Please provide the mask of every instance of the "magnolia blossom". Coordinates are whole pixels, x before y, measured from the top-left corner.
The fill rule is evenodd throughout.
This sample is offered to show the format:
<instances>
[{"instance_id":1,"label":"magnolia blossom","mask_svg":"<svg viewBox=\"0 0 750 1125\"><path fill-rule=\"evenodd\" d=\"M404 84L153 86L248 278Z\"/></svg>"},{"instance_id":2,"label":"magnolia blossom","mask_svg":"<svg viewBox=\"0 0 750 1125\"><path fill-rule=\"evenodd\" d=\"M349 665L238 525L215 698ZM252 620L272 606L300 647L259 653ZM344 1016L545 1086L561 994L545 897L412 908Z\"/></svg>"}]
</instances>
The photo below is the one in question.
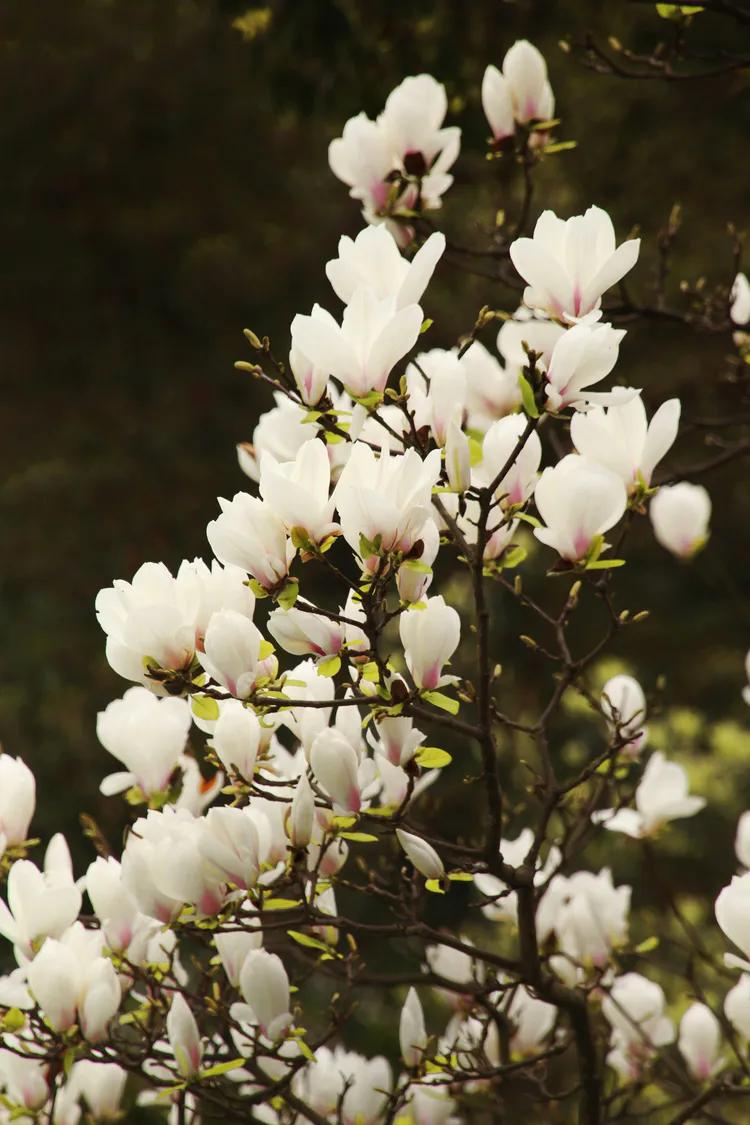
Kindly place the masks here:
<instances>
[{"instance_id":1,"label":"magnolia blossom","mask_svg":"<svg viewBox=\"0 0 750 1125\"><path fill-rule=\"evenodd\" d=\"M596 392L589 389L603 380L612 370L618 358L620 343L625 334L625 330L613 328L608 324L582 322L574 325L558 339L551 353L546 373L547 408L554 412L568 407L579 408L592 404L615 403L626 401L638 394L634 389L616 388L609 392Z\"/></svg>"},{"instance_id":2,"label":"magnolia blossom","mask_svg":"<svg viewBox=\"0 0 750 1125\"><path fill-rule=\"evenodd\" d=\"M563 559L573 563L585 558L597 538L614 526L623 515L627 504L626 490L621 480L608 469L575 454L566 456L554 466L544 470L535 488L534 501L547 527L535 528L534 533L539 540L557 551Z\"/></svg>"},{"instance_id":3,"label":"magnolia blossom","mask_svg":"<svg viewBox=\"0 0 750 1125\"><path fill-rule=\"evenodd\" d=\"M750 283L745 273L738 273L735 278L730 295L731 304L729 314L734 325L743 326L750 322Z\"/></svg>"},{"instance_id":4,"label":"magnolia blossom","mask_svg":"<svg viewBox=\"0 0 750 1125\"><path fill-rule=\"evenodd\" d=\"M220 933L215 933L213 939L219 954L223 968L231 985L235 987L239 987L240 972L246 958L251 951L261 948L263 941L263 933L259 926L256 930L249 929Z\"/></svg>"},{"instance_id":5,"label":"magnolia blossom","mask_svg":"<svg viewBox=\"0 0 750 1125\"><path fill-rule=\"evenodd\" d=\"M569 877L557 875L552 879L537 910L537 930L540 935L555 932L561 953L573 963L600 966L606 964L613 946L621 944L627 936L631 889L628 885L614 886L610 870L604 867L598 874L580 870Z\"/></svg>"},{"instance_id":6,"label":"magnolia blossom","mask_svg":"<svg viewBox=\"0 0 750 1125\"><path fill-rule=\"evenodd\" d=\"M25 1057L21 1054L25 1041L4 1033L3 1042L8 1045L0 1048L0 1087L12 1103L33 1112L42 1109L49 1097L49 1087L48 1083L49 1065L45 1060L31 1057ZM26 1122L34 1119L26 1116ZM25 1118L19 1118L23 1123ZM6 1116L5 1121L11 1120Z\"/></svg>"},{"instance_id":7,"label":"magnolia blossom","mask_svg":"<svg viewBox=\"0 0 750 1125\"><path fill-rule=\"evenodd\" d=\"M344 642L343 627L335 620L298 607L306 603L298 600L297 607L287 610L279 608L273 611L268 617L268 631L285 651L295 655L313 655L319 657L330 656L339 653Z\"/></svg>"},{"instance_id":8,"label":"magnolia blossom","mask_svg":"<svg viewBox=\"0 0 750 1125\"><path fill-rule=\"evenodd\" d=\"M627 1079L639 1078L643 1066L651 1056L654 1048L670 1044L674 1039L674 1028L671 1021L664 1015L665 999L663 991L660 986L637 973L629 972L617 978L602 1002L602 1011L612 1028L611 1050L606 1061Z\"/></svg>"},{"instance_id":9,"label":"magnolia blossom","mask_svg":"<svg viewBox=\"0 0 750 1125\"><path fill-rule=\"evenodd\" d=\"M544 211L537 221L532 238L518 238L510 246L511 261L527 284L523 301L528 307L541 310L552 317L564 320L577 319L600 307L602 294L625 276L638 260L640 239L626 241L616 248L614 228L609 215L599 207L593 205L584 213L563 221L550 210Z\"/></svg>"},{"instance_id":10,"label":"magnolia blossom","mask_svg":"<svg viewBox=\"0 0 750 1125\"><path fill-rule=\"evenodd\" d=\"M466 376L466 408L468 426L483 433L493 421L515 411L520 405L521 397L517 371L509 365L502 366L497 358L479 341L474 341L470 348L465 352L460 361Z\"/></svg>"},{"instance_id":11,"label":"magnolia blossom","mask_svg":"<svg viewBox=\"0 0 750 1125\"><path fill-rule=\"evenodd\" d=\"M512 319L503 321L497 337L497 348L504 361L506 374L510 378L517 384L519 375L529 365L529 352L533 352L537 358L537 365L542 370L547 368L555 345L566 333L566 327L545 317L543 313L535 313L523 305L515 311ZM473 351L474 344L467 355Z\"/></svg>"},{"instance_id":12,"label":"magnolia blossom","mask_svg":"<svg viewBox=\"0 0 750 1125\"><path fill-rule=\"evenodd\" d=\"M618 475L629 490L633 491L642 485L650 485L654 469L672 446L677 435L680 413L680 400L671 399L660 406L648 424L642 398L638 395L627 402L604 409L596 407L586 412L575 412L571 422L571 438L578 453L610 469Z\"/></svg>"},{"instance_id":13,"label":"magnolia blossom","mask_svg":"<svg viewBox=\"0 0 750 1125\"><path fill-rule=\"evenodd\" d=\"M348 1052L341 1063L341 1071L347 1088L342 1103L342 1119L345 1125L372 1125L383 1120L384 1108L392 1086L392 1077L390 1067L386 1059L380 1055L368 1060Z\"/></svg>"},{"instance_id":14,"label":"magnolia blossom","mask_svg":"<svg viewBox=\"0 0 750 1125\"><path fill-rule=\"evenodd\" d=\"M399 631L407 666L418 688L432 690L453 680L443 675L443 667L448 662L458 646L460 638L460 616L454 608L446 604L442 596L437 596L427 600L423 608L413 607L402 613L399 622Z\"/></svg>"},{"instance_id":15,"label":"magnolia blossom","mask_svg":"<svg viewBox=\"0 0 750 1125\"><path fill-rule=\"evenodd\" d=\"M201 646L208 621L215 609L231 609L248 617L252 616L255 598L245 584L246 578L241 570L233 566L222 567L215 561L210 570L201 559L191 562L183 561L175 578L163 563L146 563L138 570L131 583L117 579L111 587L100 591L96 599L96 610L99 623L107 635L106 656L113 669L125 678L161 690L147 674L148 664L152 662L165 669L178 670L188 669Z\"/></svg>"},{"instance_id":16,"label":"magnolia blossom","mask_svg":"<svg viewBox=\"0 0 750 1125\"><path fill-rule=\"evenodd\" d=\"M210 621L204 638L204 651L197 655L202 667L215 681L223 686L234 696L240 699L247 698L261 678L275 674L277 663L274 657L261 659L262 635L250 619L232 610L215 612Z\"/></svg>"},{"instance_id":17,"label":"magnolia blossom","mask_svg":"<svg viewBox=\"0 0 750 1125\"><path fill-rule=\"evenodd\" d=\"M317 780L331 798L336 810L346 813L359 813L362 801L359 755L348 740L337 729L322 730L313 741L310 753L310 761L313 772Z\"/></svg>"},{"instance_id":18,"label":"magnolia blossom","mask_svg":"<svg viewBox=\"0 0 750 1125\"><path fill-rule=\"evenodd\" d=\"M303 771L300 775L290 807L287 829L291 845L296 848L306 848L312 838L315 815L315 804L314 795L308 779L307 773Z\"/></svg>"},{"instance_id":19,"label":"magnolia blossom","mask_svg":"<svg viewBox=\"0 0 750 1125\"><path fill-rule=\"evenodd\" d=\"M437 264L445 249L445 236L439 232L432 233L410 261L403 257L393 236L384 225L363 228L354 240L344 235L338 242L338 257L326 263L326 274L337 296L348 305L358 288L369 289L379 300L394 299L396 309L419 304Z\"/></svg>"},{"instance_id":20,"label":"magnolia blossom","mask_svg":"<svg viewBox=\"0 0 750 1125\"><path fill-rule=\"evenodd\" d=\"M511 93L515 118L521 124L526 124L532 121L549 121L554 115L554 97L547 75L547 67L543 56L535 46L526 40L520 40L515 42L507 52L503 61L503 73Z\"/></svg>"},{"instance_id":21,"label":"magnolia blossom","mask_svg":"<svg viewBox=\"0 0 750 1125\"><path fill-rule=\"evenodd\" d=\"M295 554L295 548L288 537L284 523L268 504L241 491L230 502L220 497L218 501L221 508L221 515L207 525L207 538L216 557L227 564L238 567L252 575L265 590L273 590L286 578Z\"/></svg>"},{"instance_id":22,"label":"magnolia blossom","mask_svg":"<svg viewBox=\"0 0 750 1125\"><path fill-rule=\"evenodd\" d=\"M739 862L746 868L750 869L750 811L743 812L738 821L735 838L735 853Z\"/></svg>"},{"instance_id":23,"label":"magnolia blossom","mask_svg":"<svg viewBox=\"0 0 750 1125\"><path fill-rule=\"evenodd\" d=\"M121 864L113 857L104 858L100 856L89 866L86 876L86 889L95 913L99 919L108 945L111 949L121 952L128 948L139 924L144 918L140 914L135 900L123 883Z\"/></svg>"},{"instance_id":24,"label":"magnolia blossom","mask_svg":"<svg viewBox=\"0 0 750 1125\"><path fill-rule=\"evenodd\" d=\"M475 471L476 482L486 488L495 483L495 495L504 507L524 504L534 491L542 456L542 446L538 435L535 431L529 434L520 451L514 456L520 437L525 432L527 421L523 414L515 414L496 421L487 429L482 448L482 461ZM508 466L498 481L498 475Z\"/></svg>"},{"instance_id":25,"label":"magnolia blossom","mask_svg":"<svg viewBox=\"0 0 750 1125\"><path fill-rule=\"evenodd\" d=\"M122 854L122 881L135 900L141 912L164 923L172 921L185 903L192 903L203 915L215 914L224 902L226 876L203 856L200 846L206 829L205 823L188 812L167 806L163 811L152 810L135 821Z\"/></svg>"},{"instance_id":26,"label":"magnolia blossom","mask_svg":"<svg viewBox=\"0 0 750 1125\"><path fill-rule=\"evenodd\" d=\"M481 893L493 901L482 907L483 915L493 921L517 921L517 893L513 891L498 877L487 873L476 873L474 877L474 884ZM517 867L524 863L534 843L534 831L528 827L521 830L516 838L503 838L501 842L500 853L507 864ZM542 864L538 859L533 883L537 886L546 884L561 862L561 855L559 848L553 845L549 850L546 861Z\"/></svg>"},{"instance_id":27,"label":"magnolia blossom","mask_svg":"<svg viewBox=\"0 0 750 1125\"><path fill-rule=\"evenodd\" d=\"M382 392L393 368L416 343L423 320L422 310L416 302L398 308L395 297L379 299L371 289L359 288L355 291L345 309L341 325L317 304L310 316L296 315L291 328L293 344L315 367L326 371L341 382L352 395L362 397L373 391Z\"/></svg>"},{"instance_id":28,"label":"magnolia blossom","mask_svg":"<svg viewBox=\"0 0 750 1125\"><path fill-rule=\"evenodd\" d=\"M281 1038L291 1025L289 981L281 959L276 955L261 949L249 951L240 971L240 990L245 1001L250 1007L263 1035L272 1041Z\"/></svg>"},{"instance_id":29,"label":"magnolia blossom","mask_svg":"<svg viewBox=\"0 0 750 1125\"><path fill-rule=\"evenodd\" d=\"M65 1088L65 1093L70 1101L76 1104L82 1098L95 1120L116 1120L120 1115L120 1108L128 1076L128 1072L117 1064L96 1062L88 1059L81 1059L73 1064Z\"/></svg>"},{"instance_id":30,"label":"magnolia blossom","mask_svg":"<svg viewBox=\"0 0 750 1125\"><path fill-rule=\"evenodd\" d=\"M466 371L456 352L436 348L417 356L414 364L407 368L407 383L410 411L414 417L414 424L419 429L423 426L429 426L436 444L445 446L448 428L452 421L461 424L467 393L467 380Z\"/></svg>"},{"instance_id":31,"label":"magnolia blossom","mask_svg":"<svg viewBox=\"0 0 750 1125\"><path fill-rule=\"evenodd\" d=\"M510 1047L513 1054L522 1056L532 1055L538 1051L551 1032L557 1017L557 1009L554 1005L533 996L525 986L519 984L512 992L512 997L505 1010L506 1014L512 1025Z\"/></svg>"},{"instance_id":32,"label":"magnolia blossom","mask_svg":"<svg viewBox=\"0 0 750 1125\"><path fill-rule=\"evenodd\" d=\"M259 479L259 459L265 451L271 453L278 462L292 461L300 447L307 442L316 438L320 428L315 422L303 421L308 413L307 408L278 391L273 394L275 405L261 415L252 435L252 441L238 444L237 453L239 466L250 479L257 483Z\"/></svg>"},{"instance_id":33,"label":"magnolia blossom","mask_svg":"<svg viewBox=\"0 0 750 1125\"><path fill-rule=\"evenodd\" d=\"M92 1042L97 1042L105 1036L107 1026L119 1007L121 995L117 974L111 961L101 955L103 940L102 932L85 930L81 922L76 922L58 939L48 938L28 968L27 972L30 990L49 1022L56 1031L64 1032L77 1022L84 1036Z\"/></svg>"},{"instance_id":34,"label":"magnolia blossom","mask_svg":"<svg viewBox=\"0 0 750 1125\"><path fill-rule=\"evenodd\" d=\"M195 1019L183 995L178 992L174 994L166 1022L168 1040L181 1076L188 1079L193 1077L200 1071L203 1049L200 1033Z\"/></svg>"},{"instance_id":35,"label":"magnolia blossom","mask_svg":"<svg viewBox=\"0 0 750 1125\"><path fill-rule=\"evenodd\" d=\"M515 132L514 108L511 90L508 81L498 68L493 65L488 65L484 73L481 88L481 100L483 109L492 133L493 139L497 144Z\"/></svg>"},{"instance_id":36,"label":"magnolia blossom","mask_svg":"<svg viewBox=\"0 0 750 1125\"><path fill-rule=\"evenodd\" d=\"M396 576L396 583L399 596L402 601L411 604L421 601L432 582L433 574L431 569L440 548L440 534L433 520L427 519L420 532L420 541L422 548L418 558L407 559L399 566Z\"/></svg>"},{"instance_id":37,"label":"magnolia blossom","mask_svg":"<svg viewBox=\"0 0 750 1125\"><path fill-rule=\"evenodd\" d=\"M401 1011L399 1030L399 1039L401 1054L405 1065L409 1068L420 1066L427 1044L427 1036L423 1010L416 990L411 986Z\"/></svg>"},{"instance_id":38,"label":"magnolia blossom","mask_svg":"<svg viewBox=\"0 0 750 1125\"><path fill-rule=\"evenodd\" d=\"M591 819L612 831L621 832L632 837L641 838L654 835L670 820L693 816L706 806L705 798L688 795L688 778L683 768L676 763L667 761L661 752L657 751L650 758L635 794L635 809L606 809L594 813Z\"/></svg>"},{"instance_id":39,"label":"magnolia blossom","mask_svg":"<svg viewBox=\"0 0 750 1125\"><path fill-rule=\"evenodd\" d=\"M11 866L7 881L7 906L0 899L0 934L15 944L19 959L33 956L34 946L46 938L60 937L77 918L81 905L81 892L71 878L66 877L54 866L45 865L45 871L41 872L30 860L18 860Z\"/></svg>"},{"instance_id":40,"label":"magnolia blossom","mask_svg":"<svg viewBox=\"0 0 750 1125\"><path fill-rule=\"evenodd\" d=\"M36 800L36 788L34 775L20 757L14 758L7 754L0 752L0 859L6 849L24 843L28 837L29 826L34 813Z\"/></svg>"},{"instance_id":41,"label":"magnolia blossom","mask_svg":"<svg viewBox=\"0 0 750 1125\"><path fill-rule=\"evenodd\" d=\"M443 863L438 854L432 846L420 837L400 829L396 829L397 839L403 850L415 868L428 879L442 879L446 873Z\"/></svg>"},{"instance_id":42,"label":"magnolia blossom","mask_svg":"<svg viewBox=\"0 0 750 1125\"><path fill-rule=\"evenodd\" d=\"M319 441L305 443L298 451L293 462L279 463L268 453L261 458L259 490L263 499L281 519L290 533L301 532L314 544L319 545L338 529L333 520L333 501L329 498L330 480L330 464L325 445Z\"/></svg>"},{"instance_id":43,"label":"magnolia blossom","mask_svg":"<svg viewBox=\"0 0 750 1125\"><path fill-rule=\"evenodd\" d=\"M724 1012L735 1030L745 1039L750 1039L750 975L743 973L738 982L727 994L724 1001Z\"/></svg>"},{"instance_id":44,"label":"magnolia blossom","mask_svg":"<svg viewBox=\"0 0 750 1125\"><path fill-rule=\"evenodd\" d=\"M379 457L366 445L356 442L335 489L334 496L344 537L354 552L361 555L362 537L370 544L378 544L382 552L397 551L408 554L417 542L425 524L431 516L431 494L440 474L440 452L433 449L423 461L415 450L393 455L383 451Z\"/></svg>"},{"instance_id":45,"label":"magnolia blossom","mask_svg":"<svg viewBox=\"0 0 750 1125\"><path fill-rule=\"evenodd\" d=\"M711 1010L703 1003L695 1002L687 1010L680 1021L678 1041L678 1048L693 1076L700 1081L708 1079L718 1066L722 1034L721 1025Z\"/></svg>"},{"instance_id":46,"label":"magnolia blossom","mask_svg":"<svg viewBox=\"0 0 750 1125\"><path fill-rule=\"evenodd\" d=\"M733 877L729 885L723 888L716 899L715 908L716 919L724 934L744 953L744 960L731 953L725 954L725 963L730 966L740 968L744 971L750 971L750 871Z\"/></svg>"},{"instance_id":47,"label":"magnolia blossom","mask_svg":"<svg viewBox=\"0 0 750 1125\"><path fill-rule=\"evenodd\" d=\"M458 155L460 144L460 129L441 127L448 107L444 87L428 74L406 78L389 96L383 112L374 123L362 113L346 122L342 136L330 143L328 156L331 169L336 176L350 187L350 196L362 202L364 218L369 222L378 222L390 206L412 208L419 200L424 210L440 207L442 196L452 183L449 170ZM393 172L419 177L419 184L408 182L399 190L393 186ZM404 237L403 231L397 227L399 236Z\"/></svg>"},{"instance_id":48,"label":"magnolia blossom","mask_svg":"<svg viewBox=\"0 0 750 1125\"><path fill-rule=\"evenodd\" d=\"M262 736L261 724L253 711L247 708L238 700L227 700L222 706L211 737L211 744L217 756L227 771L237 773L246 781L252 781L257 756L261 746Z\"/></svg>"},{"instance_id":49,"label":"magnolia blossom","mask_svg":"<svg viewBox=\"0 0 750 1125\"><path fill-rule=\"evenodd\" d=\"M689 559L704 546L709 534L709 521L711 513L711 502L709 494L703 486L685 482L672 485L663 485L650 503L649 514L657 541L670 552L683 559Z\"/></svg>"},{"instance_id":50,"label":"magnolia blossom","mask_svg":"<svg viewBox=\"0 0 750 1125\"><path fill-rule=\"evenodd\" d=\"M118 793L134 785L138 786L146 797L166 789L185 746L191 724L190 705L183 699L172 697L160 699L143 687L131 687L120 700L113 701L97 717L97 736L104 747L126 767L126 771L109 775L101 784L101 791L107 795ZM248 618L237 615L244 624Z\"/></svg>"},{"instance_id":51,"label":"magnolia blossom","mask_svg":"<svg viewBox=\"0 0 750 1125\"><path fill-rule=\"evenodd\" d=\"M632 676L621 674L608 679L602 690L601 706L613 736L628 740L623 750L632 757L637 756L646 745L647 737L647 729L644 723L646 716L646 699L640 684Z\"/></svg>"}]
</instances>

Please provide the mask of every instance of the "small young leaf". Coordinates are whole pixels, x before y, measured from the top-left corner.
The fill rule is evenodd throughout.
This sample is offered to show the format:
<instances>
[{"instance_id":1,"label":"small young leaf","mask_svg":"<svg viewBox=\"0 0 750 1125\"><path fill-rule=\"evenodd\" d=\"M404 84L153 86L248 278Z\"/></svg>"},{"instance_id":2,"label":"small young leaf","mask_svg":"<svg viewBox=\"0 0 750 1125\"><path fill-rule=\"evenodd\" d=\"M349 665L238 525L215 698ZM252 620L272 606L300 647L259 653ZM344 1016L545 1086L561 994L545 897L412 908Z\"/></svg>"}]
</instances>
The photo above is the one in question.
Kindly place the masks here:
<instances>
[{"instance_id":1,"label":"small young leaf","mask_svg":"<svg viewBox=\"0 0 750 1125\"><path fill-rule=\"evenodd\" d=\"M218 701L208 696L198 696L194 695L191 699L191 708L194 715L198 718L203 720L212 721L218 719L219 715Z\"/></svg>"},{"instance_id":2,"label":"small young leaf","mask_svg":"<svg viewBox=\"0 0 750 1125\"><path fill-rule=\"evenodd\" d=\"M437 691L428 691L423 693L422 697L434 706L453 715L458 714L460 704L455 700L441 692Z\"/></svg>"},{"instance_id":3,"label":"small young leaf","mask_svg":"<svg viewBox=\"0 0 750 1125\"><path fill-rule=\"evenodd\" d=\"M336 675L339 671L341 667L341 659L339 655L333 655L327 657L317 665L317 674L320 676L330 678Z\"/></svg>"},{"instance_id":4,"label":"small young leaf","mask_svg":"<svg viewBox=\"0 0 750 1125\"><path fill-rule=\"evenodd\" d=\"M438 769L443 768L449 764L452 760L452 756L446 751L440 748L434 747L423 747L415 754L415 760L420 767L427 769Z\"/></svg>"},{"instance_id":5,"label":"small young leaf","mask_svg":"<svg viewBox=\"0 0 750 1125\"><path fill-rule=\"evenodd\" d=\"M229 1061L220 1063L200 1072L200 1078L205 1079L219 1076L245 1065L246 1060L241 1057Z\"/></svg>"},{"instance_id":6,"label":"small young leaf","mask_svg":"<svg viewBox=\"0 0 750 1125\"><path fill-rule=\"evenodd\" d=\"M534 399L534 393L531 386L525 376L520 372L518 376L518 381L521 393L524 410L530 418L539 418L539 412Z\"/></svg>"},{"instance_id":7,"label":"small young leaf","mask_svg":"<svg viewBox=\"0 0 750 1125\"><path fill-rule=\"evenodd\" d=\"M439 879L426 879L425 886L429 892L437 894L445 894L446 892Z\"/></svg>"},{"instance_id":8,"label":"small young leaf","mask_svg":"<svg viewBox=\"0 0 750 1125\"><path fill-rule=\"evenodd\" d=\"M299 591L299 581L295 578L288 578L282 589L276 596L277 603L282 609L287 610L293 607L297 599Z\"/></svg>"}]
</instances>

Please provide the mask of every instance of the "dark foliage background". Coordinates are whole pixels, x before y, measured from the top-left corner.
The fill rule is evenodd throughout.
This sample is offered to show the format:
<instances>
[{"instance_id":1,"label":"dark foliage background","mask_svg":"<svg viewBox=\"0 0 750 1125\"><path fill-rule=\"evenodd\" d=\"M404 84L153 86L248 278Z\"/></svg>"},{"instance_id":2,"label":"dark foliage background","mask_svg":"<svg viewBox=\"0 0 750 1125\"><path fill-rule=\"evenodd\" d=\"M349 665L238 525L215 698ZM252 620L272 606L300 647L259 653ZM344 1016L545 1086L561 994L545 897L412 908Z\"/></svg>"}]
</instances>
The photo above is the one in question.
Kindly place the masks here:
<instances>
[{"instance_id":1,"label":"dark foliage background","mask_svg":"<svg viewBox=\"0 0 750 1125\"><path fill-rule=\"evenodd\" d=\"M509 176L484 160L485 130L478 94L482 73L519 37L530 37L547 56L564 136L579 144L541 167L536 201L567 215L596 202L610 210L621 237L638 224L645 242L634 285L646 296L656 264L656 237L676 200L683 204L685 222L675 247L670 300L685 307L679 280L729 284L733 268L726 221L747 222L750 103L743 74L691 82L631 82L595 75L557 44L590 30L645 47L669 30L650 5L436 0L293 0L256 8L238 29L248 4L216 0L8 0L0 17L0 247L0 379L2 383L0 735L7 751L24 756L40 778L38 834L60 829L76 840L81 806L112 830L122 813L98 795L98 781L110 766L94 735L96 712L125 687L108 667L93 608L96 591L153 558L175 567L183 557L208 556L204 530L221 496L246 486L233 454L270 400L231 365L244 354L243 327L270 334L283 354L292 315L329 298L323 268L341 234L359 230L359 211L327 169L326 144L361 107L374 115L402 76L427 70L446 83L465 148L441 223L480 244L498 208L514 204ZM654 741L679 754L716 808L673 832L668 848L681 889L705 902L729 875L733 818L750 802L750 739L740 693L749 634L749 499L742 464L713 474L714 538L694 566L681 567L654 545L645 525L637 532L638 559L626 569L624 605L655 610L652 621L616 653L653 692L659 687L664 710ZM623 380L642 387L649 406L679 393L688 417L725 414L737 398L722 382L731 339L649 320L634 327L620 355ZM429 299L433 344L449 345L470 327L481 304L513 309L512 292L441 266ZM522 706L546 671L516 642L525 622L497 606L497 656L507 665L507 698ZM593 730L573 711L560 728L560 754L586 754ZM672 459L678 467L706 457L700 435L688 429ZM707 14L699 27L703 45L727 30ZM447 817L462 813L461 785L445 796Z\"/></svg>"}]
</instances>

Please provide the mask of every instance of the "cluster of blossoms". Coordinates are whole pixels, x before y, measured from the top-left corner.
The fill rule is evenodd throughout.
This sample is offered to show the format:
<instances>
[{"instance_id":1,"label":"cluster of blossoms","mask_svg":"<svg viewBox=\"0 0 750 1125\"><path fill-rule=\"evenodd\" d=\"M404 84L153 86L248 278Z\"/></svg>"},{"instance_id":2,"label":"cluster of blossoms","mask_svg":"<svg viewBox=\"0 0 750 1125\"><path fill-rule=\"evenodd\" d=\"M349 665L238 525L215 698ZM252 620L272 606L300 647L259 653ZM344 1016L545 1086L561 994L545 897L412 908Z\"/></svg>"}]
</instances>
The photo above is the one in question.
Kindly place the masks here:
<instances>
[{"instance_id":1,"label":"cluster of blossoms","mask_svg":"<svg viewBox=\"0 0 750 1125\"><path fill-rule=\"evenodd\" d=\"M421 303L447 245L439 232L422 239L422 215L439 206L459 151L460 130L445 124L447 93L432 77L420 74L393 90L376 122L361 115L350 120L328 156L370 223L355 239L343 238L325 273L344 310L334 314L319 306L293 319L288 365L274 360L267 341L247 332L258 361L239 365L274 387L275 403L237 454L252 489L223 500L206 530L214 562L150 563L99 593L96 608L110 665L130 686L98 716L97 738L119 767L100 786L138 810L117 860L105 846L78 880L64 839L52 839L41 870L27 857L35 778L23 761L0 755L0 850L8 883L0 931L12 946L17 966L1 980L0 1120L107 1120L133 1097L179 1123L221 1111L231 1119L359 1125L394 1119L425 1125L464 1121L463 1098L492 1098L504 1074L576 1050L594 1073L583 1086L590 1113L600 1095L593 1017L612 1073L636 1088L663 1048L675 1041L688 1077L705 1082L726 1064L723 1024L700 998L674 1024L661 984L622 966L630 953L631 886L616 883L611 870L575 867L576 840L616 833L647 844L670 822L702 811L682 766L648 747L646 696L631 675L613 676L597 698L584 681L588 659L572 659L565 633L581 597L606 598L615 632L629 620L612 609L610 535L622 552L630 525L648 511L657 541L680 560L692 557L707 540L711 501L702 485L653 479L677 437L681 403L670 399L648 413L639 389L603 385L615 368L625 332L607 321L602 297L636 265L639 240L617 241L611 218L596 205L566 220L544 210L530 235L510 240L508 255L525 287L520 308L481 311L470 334L453 347L417 349L427 322ZM497 706L487 599L492 583L527 606L521 570L535 555L566 588L562 609L539 612L558 638L556 687L540 721L505 716ZM523 40L485 74L481 96L496 152L512 136L530 158L543 159L555 103L541 55ZM482 810L454 842L431 828L431 790L452 756L427 738L479 749ZM499 732L504 726L537 740L543 756L535 784L544 814L508 839L498 774ZM601 750L577 775L557 777L547 746L547 724L569 687L589 700ZM347 1047L354 989L402 987L399 1026L388 1056L367 1057ZM750 959L750 873L721 892L715 909L722 930ZM464 652L469 628L436 580L438 558L468 572L474 598L477 665ZM395 981L367 970L373 942L418 942L417 964ZM434 895L459 894L461 884L471 903L460 937L431 923ZM750 975L726 995L724 1018L741 1038L750 1036ZM576 832L556 804L575 791L587 793ZM750 825L742 821L737 856L748 866ZM499 321L496 344L477 339ZM731 316L747 297L739 281ZM319 599L320 574L335 597Z\"/></svg>"}]
</instances>

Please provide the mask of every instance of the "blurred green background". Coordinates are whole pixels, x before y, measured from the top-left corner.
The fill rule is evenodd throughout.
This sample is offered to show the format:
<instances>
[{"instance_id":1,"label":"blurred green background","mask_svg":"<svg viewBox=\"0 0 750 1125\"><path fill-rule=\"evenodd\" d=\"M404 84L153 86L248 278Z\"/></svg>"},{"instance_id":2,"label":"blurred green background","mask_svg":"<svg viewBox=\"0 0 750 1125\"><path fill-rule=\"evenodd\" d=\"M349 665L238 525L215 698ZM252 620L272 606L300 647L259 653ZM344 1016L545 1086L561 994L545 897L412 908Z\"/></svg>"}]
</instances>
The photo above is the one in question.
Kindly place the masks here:
<instances>
[{"instance_id":1,"label":"blurred green background","mask_svg":"<svg viewBox=\"0 0 750 1125\"><path fill-rule=\"evenodd\" d=\"M0 159L2 163L0 339L3 427L0 480L2 668L0 680L0 734L6 751L25 757L41 780L36 832L78 834L77 811L86 807L106 826L119 823L120 806L97 795L99 779L113 767L94 736L96 712L126 687L108 667L93 608L96 592L117 577L130 578L142 561L208 557L204 526L216 513L216 498L246 487L234 453L271 399L231 366L246 355L242 327L271 335L278 353L286 352L290 319L317 300L336 308L322 271L340 235L360 229L359 210L327 168L326 145L361 108L374 115L403 76L427 70L446 83L453 104L450 120L464 129L463 153L439 223L480 245L498 208L514 206L510 176L484 159L486 128L478 101L482 71L520 37L529 37L545 52L562 122L558 135L579 145L543 164L535 203L569 214L596 202L610 210L621 237L638 224L645 241L633 287L646 298L656 262L656 235L676 200L684 205L685 224L676 244L669 300L684 305L679 279L731 282L732 258L725 222L747 222L750 103L743 74L695 82L628 82L594 74L557 44L590 31L644 47L670 30L649 5L576 3L308 0L257 6L218 0L7 0L0 21ZM750 642L748 494L743 463L711 476L715 536L693 567L682 567L653 544L646 525L637 529L637 559L624 576L624 605L658 611L615 655L653 691L659 675L666 678L663 700L674 710L661 724L660 743L684 756L703 791L718 798L716 808L672 837L687 883L710 895L731 870L730 835L736 813L750 803L750 739L741 692L744 654ZM649 320L633 324L617 371L643 389L650 408L676 393L689 417L737 411L737 391L723 383L731 340ZM428 298L432 345L451 345L483 304L513 309L514 294L493 282L470 278L442 264ZM516 641L527 622L497 603L497 656L506 664L509 705L530 703L548 674ZM677 466L705 457L701 439L687 431L672 459ZM589 753L573 714L561 732L561 753ZM706 14L698 32L703 43L727 40L727 28Z\"/></svg>"}]
</instances>

